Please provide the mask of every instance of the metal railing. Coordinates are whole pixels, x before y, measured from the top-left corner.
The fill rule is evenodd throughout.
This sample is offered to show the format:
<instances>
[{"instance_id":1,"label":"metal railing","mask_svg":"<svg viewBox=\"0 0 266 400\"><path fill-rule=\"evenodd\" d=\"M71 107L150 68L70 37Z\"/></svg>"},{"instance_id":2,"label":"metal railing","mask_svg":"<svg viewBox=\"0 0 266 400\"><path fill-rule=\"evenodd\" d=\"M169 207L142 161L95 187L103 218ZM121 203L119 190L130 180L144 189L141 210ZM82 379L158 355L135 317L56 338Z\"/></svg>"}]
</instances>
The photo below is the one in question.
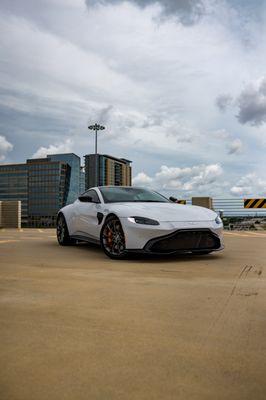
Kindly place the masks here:
<instances>
[{"instance_id":1,"label":"metal railing","mask_svg":"<svg viewBox=\"0 0 266 400\"><path fill-rule=\"evenodd\" d=\"M261 216L266 217L266 209L264 208L252 209L245 209L244 206L244 199L224 198L213 198L213 206L215 210L215 211L224 210L224 216L234 216L259 217Z\"/></svg>"},{"instance_id":2,"label":"metal railing","mask_svg":"<svg viewBox=\"0 0 266 400\"><path fill-rule=\"evenodd\" d=\"M223 210L224 211L223 215L226 217L266 217L266 210L265 208L251 209L245 209L244 206L244 199L242 198L213 198L213 207L216 212L219 212L219 210ZM186 204L191 205L192 203L191 199L186 199Z\"/></svg>"}]
</instances>

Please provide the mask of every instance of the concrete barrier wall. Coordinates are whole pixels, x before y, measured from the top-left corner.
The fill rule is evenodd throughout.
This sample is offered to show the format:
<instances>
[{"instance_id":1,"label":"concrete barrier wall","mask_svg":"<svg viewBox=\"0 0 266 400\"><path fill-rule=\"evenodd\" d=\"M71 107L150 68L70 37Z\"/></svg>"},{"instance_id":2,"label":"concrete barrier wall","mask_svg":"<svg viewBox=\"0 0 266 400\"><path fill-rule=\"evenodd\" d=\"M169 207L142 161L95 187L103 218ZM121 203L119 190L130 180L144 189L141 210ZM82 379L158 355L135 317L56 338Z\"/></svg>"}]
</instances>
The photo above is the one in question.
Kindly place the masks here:
<instances>
[{"instance_id":1,"label":"concrete barrier wall","mask_svg":"<svg viewBox=\"0 0 266 400\"><path fill-rule=\"evenodd\" d=\"M213 209L213 202L211 197L192 197L192 205L195 205L211 209Z\"/></svg>"},{"instance_id":2,"label":"concrete barrier wall","mask_svg":"<svg viewBox=\"0 0 266 400\"><path fill-rule=\"evenodd\" d=\"M5 228L21 228L21 201L1 201L0 204L0 227Z\"/></svg>"}]
</instances>

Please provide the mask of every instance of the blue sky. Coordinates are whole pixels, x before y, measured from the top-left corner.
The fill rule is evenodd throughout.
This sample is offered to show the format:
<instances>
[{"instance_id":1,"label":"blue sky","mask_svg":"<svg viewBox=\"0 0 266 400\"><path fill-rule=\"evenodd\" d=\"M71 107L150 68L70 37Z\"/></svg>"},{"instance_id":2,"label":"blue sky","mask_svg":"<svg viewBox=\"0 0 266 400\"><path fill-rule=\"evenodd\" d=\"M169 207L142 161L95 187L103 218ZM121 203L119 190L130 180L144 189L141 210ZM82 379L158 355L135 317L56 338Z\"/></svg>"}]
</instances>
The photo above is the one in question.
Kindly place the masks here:
<instances>
[{"instance_id":1,"label":"blue sky","mask_svg":"<svg viewBox=\"0 0 266 400\"><path fill-rule=\"evenodd\" d=\"M44 156L50 152L74 152L81 156L93 151L93 139L87 129L88 123L100 122L106 125L106 129L100 136L98 151L132 159L134 182L170 192L179 196L200 194L236 196L265 195L266 189L265 167L266 129L266 1L164 0L133 0L129 1L111 0L27 0L2 0L0 6L0 38L1 54L0 79L0 162L20 162L31 157Z\"/></svg>"}]
</instances>

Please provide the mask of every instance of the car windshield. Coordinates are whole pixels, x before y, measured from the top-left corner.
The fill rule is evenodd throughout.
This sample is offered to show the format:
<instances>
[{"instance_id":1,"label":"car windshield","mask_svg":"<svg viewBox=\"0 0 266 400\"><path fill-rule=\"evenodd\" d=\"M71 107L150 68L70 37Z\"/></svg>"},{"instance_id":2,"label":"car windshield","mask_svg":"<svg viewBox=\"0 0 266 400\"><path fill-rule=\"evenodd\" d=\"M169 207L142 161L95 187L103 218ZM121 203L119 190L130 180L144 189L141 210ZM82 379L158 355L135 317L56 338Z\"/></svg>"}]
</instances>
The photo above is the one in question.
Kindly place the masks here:
<instances>
[{"instance_id":1,"label":"car windshield","mask_svg":"<svg viewBox=\"0 0 266 400\"><path fill-rule=\"evenodd\" d=\"M170 201L163 196L156 192L148 190L143 188L123 187L99 187L101 192L105 203L128 202L155 202L166 203Z\"/></svg>"}]
</instances>

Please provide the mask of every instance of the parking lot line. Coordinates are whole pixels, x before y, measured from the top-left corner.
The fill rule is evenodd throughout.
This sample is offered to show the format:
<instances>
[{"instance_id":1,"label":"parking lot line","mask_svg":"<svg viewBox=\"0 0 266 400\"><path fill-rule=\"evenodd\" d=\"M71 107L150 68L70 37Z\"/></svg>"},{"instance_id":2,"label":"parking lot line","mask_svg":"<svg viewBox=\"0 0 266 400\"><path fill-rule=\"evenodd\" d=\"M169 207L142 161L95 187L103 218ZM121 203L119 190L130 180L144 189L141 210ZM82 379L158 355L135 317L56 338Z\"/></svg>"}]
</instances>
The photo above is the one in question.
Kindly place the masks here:
<instances>
[{"instance_id":1,"label":"parking lot line","mask_svg":"<svg viewBox=\"0 0 266 400\"><path fill-rule=\"evenodd\" d=\"M257 232L251 231L246 232L249 233L251 235L265 236L266 238L266 231L265 233L263 232L259 232L255 231Z\"/></svg>"},{"instance_id":2,"label":"parking lot line","mask_svg":"<svg viewBox=\"0 0 266 400\"><path fill-rule=\"evenodd\" d=\"M0 244L2 244L14 242L18 242L21 240L13 239L15 240L11 239L13 240L0 240Z\"/></svg>"},{"instance_id":3,"label":"parking lot line","mask_svg":"<svg viewBox=\"0 0 266 400\"><path fill-rule=\"evenodd\" d=\"M250 237L257 238L263 238L265 237L266 239L266 235L264 234L259 234L258 232L258 234L254 232L250 233L252 232L242 232L244 233L236 232L224 232L224 235L240 237L247 237L252 238Z\"/></svg>"}]
</instances>

